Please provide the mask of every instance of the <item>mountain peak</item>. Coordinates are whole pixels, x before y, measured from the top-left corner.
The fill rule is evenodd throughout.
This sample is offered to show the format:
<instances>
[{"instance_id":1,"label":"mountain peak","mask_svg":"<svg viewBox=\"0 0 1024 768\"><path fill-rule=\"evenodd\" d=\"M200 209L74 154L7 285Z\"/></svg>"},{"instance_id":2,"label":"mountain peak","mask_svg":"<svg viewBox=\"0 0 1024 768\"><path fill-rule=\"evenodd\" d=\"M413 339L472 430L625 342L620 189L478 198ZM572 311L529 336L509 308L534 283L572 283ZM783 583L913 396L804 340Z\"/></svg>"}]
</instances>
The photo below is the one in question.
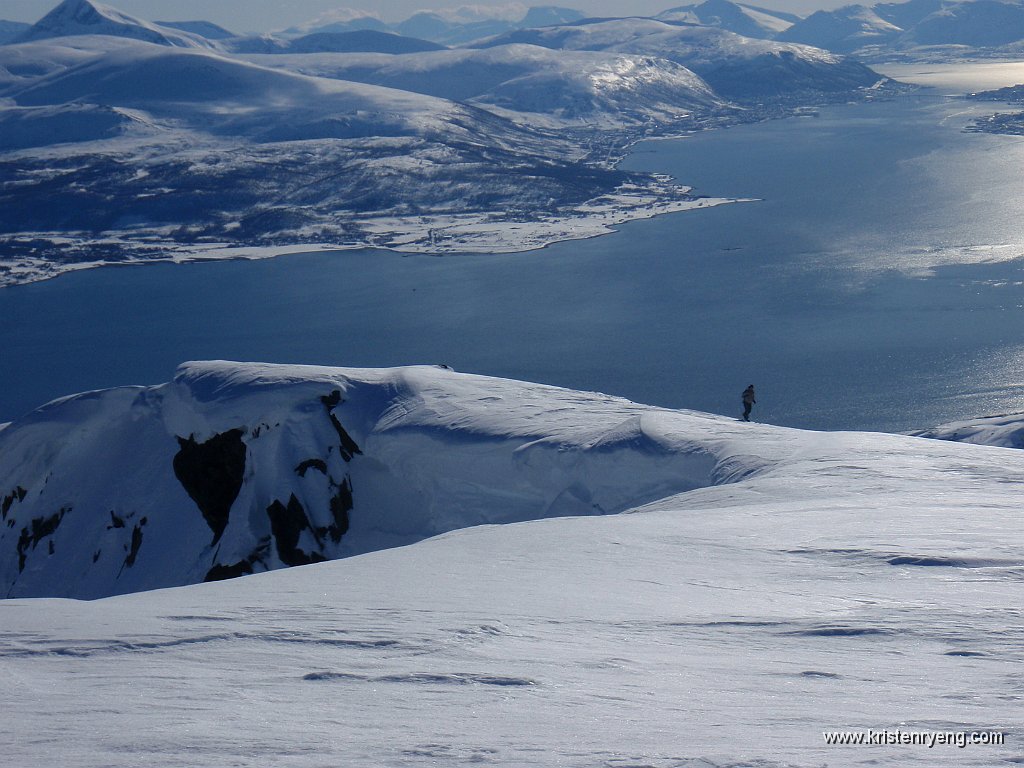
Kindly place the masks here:
<instances>
[{"instance_id":1,"label":"mountain peak","mask_svg":"<svg viewBox=\"0 0 1024 768\"><path fill-rule=\"evenodd\" d=\"M89 0L64 0L18 38L17 43L59 37L82 35L106 35L136 39L163 45L182 47L201 47L205 44L194 36L174 30L164 28L125 13L109 6Z\"/></svg>"}]
</instances>

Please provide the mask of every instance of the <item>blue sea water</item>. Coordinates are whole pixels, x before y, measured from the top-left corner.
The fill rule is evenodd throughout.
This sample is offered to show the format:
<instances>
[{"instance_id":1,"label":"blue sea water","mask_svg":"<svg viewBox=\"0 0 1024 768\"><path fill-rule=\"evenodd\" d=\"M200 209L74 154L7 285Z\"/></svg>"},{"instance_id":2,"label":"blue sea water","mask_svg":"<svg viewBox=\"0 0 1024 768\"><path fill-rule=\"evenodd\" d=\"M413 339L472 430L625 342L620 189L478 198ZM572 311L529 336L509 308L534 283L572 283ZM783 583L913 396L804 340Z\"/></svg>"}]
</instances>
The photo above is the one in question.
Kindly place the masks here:
<instances>
[{"instance_id":1,"label":"blue sea water","mask_svg":"<svg viewBox=\"0 0 1024 768\"><path fill-rule=\"evenodd\" d=\"M1024 410L1024 140L962 132L970 117L992 107L931 94L825 109L819 114L638 145L625 167L669 173L701 194L760 200L629 223L612 235L508 255L412 256L372 250L297 255L268 260L96 269L0 291L0 421L9 420L54 397L96 387L166 381L180 361L211 358L353 366L382 366L443 362L457 369L617 394L642 402L739 415L742 388L754 382L759 394L754 420L818 429L910 430L960 418Z\"/></svg>"}]
</instances>

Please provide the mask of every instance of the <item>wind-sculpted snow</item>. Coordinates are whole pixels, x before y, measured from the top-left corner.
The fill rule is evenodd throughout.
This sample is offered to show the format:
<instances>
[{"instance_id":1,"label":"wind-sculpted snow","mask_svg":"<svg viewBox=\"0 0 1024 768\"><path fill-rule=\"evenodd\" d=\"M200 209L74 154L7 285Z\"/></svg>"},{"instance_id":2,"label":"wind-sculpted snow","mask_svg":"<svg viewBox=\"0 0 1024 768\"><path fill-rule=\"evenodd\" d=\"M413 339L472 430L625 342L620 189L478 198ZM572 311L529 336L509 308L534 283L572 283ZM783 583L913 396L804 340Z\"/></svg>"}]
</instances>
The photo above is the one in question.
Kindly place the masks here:
<instances>
[{"instance_id":1,"label":"wind-sculpted snow","mask_svg":"<svg viewBox=\"0 0 1024 768\"><path fill-rule=\"evenodd\" d=\"M94 601L10 600L1 603L0 674L18 692L0 736L5 761L20 768L47 768L69 758L87 768L196 765L319 765L736 766L874 765L888 768L1009 765L1019 758L1024 550L1019 532L1024 455L1019 451L884 434L803 432L691 412L658 409L600 395L422 368L357 370L196 362L183 367L171 384L87 394L59 401L0 431L0 496L5 574L16 572L19 540L26 564L13 594L52 571L56 594L108 581L117 590L185 565L199 573L212 561L211 530L168 468L184 434L201 444L245 423L246 475L220 543L222 560L241 541L270 537L254 572L275 559L279 544L263 505L271 497L287 509L293 494L312 526L299 529L295 547L313 560L327 474L352 480L351 526L340 544L399 543L450 530L411 545L231 580ZM823 731L951 736L996 732L1003 744L828 745ZM361 452L344 461L331 415ZM77 546L89 553L77 570L67 559ZM142 536L130 566L133 530Z\"/></svg>"}]
</instances>

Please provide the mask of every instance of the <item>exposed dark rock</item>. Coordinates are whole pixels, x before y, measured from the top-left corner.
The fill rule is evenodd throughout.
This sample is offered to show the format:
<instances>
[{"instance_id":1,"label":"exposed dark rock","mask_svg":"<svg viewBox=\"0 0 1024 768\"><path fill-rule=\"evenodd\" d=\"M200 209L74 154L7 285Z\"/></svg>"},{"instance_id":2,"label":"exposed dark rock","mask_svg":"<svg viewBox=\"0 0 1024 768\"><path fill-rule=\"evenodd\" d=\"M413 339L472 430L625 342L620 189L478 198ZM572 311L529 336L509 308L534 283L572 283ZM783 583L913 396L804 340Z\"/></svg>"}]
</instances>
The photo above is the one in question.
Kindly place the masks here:
<instances>
[{"instance_id":1,"label":"exposed dark rock","mask_svg":"<svg viewBox=\"0 0 1024 768\"><path fill-rule=\"evenodd\" d=\"M241 488L246 462L246 447L242 440L245 429L235 429L216 435L200 445L191 435L188 439L177 437L180 447L172 462L176 477L199 508L214 535L212 544L216 544L227 526L230 510Z\"/></svg>"},{"instance_id":2,"label":"exposed dark rock","mask_svg":"<svg viewBox=\"0 0 1024 768\"><path fill-rule=\"evenodd\" d=\"M30 546L33 550L41 540L53 534L57 529L66 513L71 512L71 506L61 508L57 513L48 517L35 518L30 522L31 532L28 526L22 529L17 546L17 550L19 557L19 573L23 571L27 560L27 552Z\"/></svg>"},{"instance_id":3,"label":"exposed dark rock","mask_svg":"<svg viewBox=\"0 0 1024 768\"><path fill-rule=\"evenodd\" d=\"M303 530L312 530L304 509L294 494L291 494L287 506L276 500L268 507L267 511L279 558L285 564L291 566L304 565L317 562L322 562L327 559L319 552L307 553L298 547L299 537Z\"/></svg>"},{"instance_id":4,"label":"exposed dark rock","mask_svg":"<svg viewBox=\"0 0 1024 768\"><path fill-rule=\"evenodd\" d=\"M101 550L97 550L93 555L92 560L93 564L97 562L101 555Z\"/></svg>"},{"instance_id":5,"label":"exposed dark rock","mask_svg":"<svg viewBox=\"0 0 1024 768\"><path fill-rule=\"evenodd\" d=\"M116 515L112 509L110 512L111 518L111 524L107 526L107 530L118 528L125 528L125 523L124 519Z\"/></svg>"},{"instance_id":6,"label":"exposed dark rock","mask_svg":"<svg viewBox=\"0 0 1024 768\"><path fill-rule=\"evenodd\" d=\"M124 562L124 566L131 568L134 564L143 539L142 534L142 528L146 523L146 518L143 518L138 525L134 526L131 539L130 550Z\"/></svg>"},{"instance_id":7,"label":"exposed dark rock","mask_svg":"<svg viewBox=\"0 0 1024 768\"><path fill-rule=\"evenodd\" d=\"M327 465L323 460L314 458L305 460L298 465L295 469L296 473L305 478L306 472L310 469L316 469L325 475L327 474L328 470Z\"/></svg>"},{"instance_id":8,"label":"exposed dark rock","mask_svg":"<svg viewBox=\"0 0 1024 768\"><path fill-rule=\"evenodd\" d=\"M55 548L53 540L51 539L48 543L48 554L52 556L55 552Z\"/></svg>"},{"instance_id":9,"label":"exposed dark rock","mask_svg":"<svg viewBox=\"0 0 1024 768\"><path fill-rule=\"evenodd\" d=\"M357 454L361 455L362 451L341 424L333 413L333 409L342 402L342 398L340 390L334 390L328 395L320 398L327 411L329 417L334 428L338 434L340 439L340 448L343 459L347 462L351 461L352 457Z\"/></svg>"},{"instance_id":10,"label":"exposed dark rock","mask_svg":"<svg viewBox=\"0 0 1024 768\"><path fill-rule=\"evenodd\" d=\"M22 501L27 494L27 490L18 485L10 494L3 496L0 500L0 515L2 515L2 519L6 520L7 515L14 501Z\"/></svg>"},{"instance_id":11,"label":"exposed dark rock","mask_svg":"<svg viewBox=\"0 0 1024 768\"><path fill-rule=\"evenodd\" d=\"M347 477L338 488L337 492L330 500L331 511L334 522L327 531L334 543L338 543L349 528L349 513L353 507L353 500L351 480Z\"/></svg>"},{"instance_id":12,"label":"exposed dark rock","mask_svg":"<svg viewBox=\"0 0 1024 768\"><path fill-rule=\"evenodd\" d=\"M204 582L208 582L236 578L245 575L249 575L253 573L252 563L248 560L243 560L236 563L228 565L216 564L207 573L204 578Z\"/></svg>"}]
</instances>

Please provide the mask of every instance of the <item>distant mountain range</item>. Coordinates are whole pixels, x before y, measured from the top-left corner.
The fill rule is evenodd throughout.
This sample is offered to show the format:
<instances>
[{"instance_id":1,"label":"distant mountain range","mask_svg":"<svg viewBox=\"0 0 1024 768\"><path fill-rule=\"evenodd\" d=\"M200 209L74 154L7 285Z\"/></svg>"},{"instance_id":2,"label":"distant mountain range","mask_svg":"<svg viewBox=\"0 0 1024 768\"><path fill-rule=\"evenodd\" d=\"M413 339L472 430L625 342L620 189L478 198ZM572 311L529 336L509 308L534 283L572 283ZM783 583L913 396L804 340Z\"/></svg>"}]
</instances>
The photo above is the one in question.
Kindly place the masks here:
<instances>
[{"instance_id":1,"label":"distant mountain range","mask_svg":"<svg viewBox=\"0 0 1024 768\"><path fill-rule=\"evenodd\" d=\"M616 19L587 19L580 11L556 6L535 6L518 16L504 8L465 6L451 10L419 12L401 22L387 23L367 12L346 9L329 12L310 21L275 33L241 37L218 25L202 20L147 22L98 3L63 3L35 25L0 20L0 44L72 34L114 34L157 43L189 47L216 47L238 53L370 52L411 53L451 46L482 45L484 40L514 38L516 32L571 25L587 26ZM846 6L833 10L814 12L806 17L729 0L709 0L671 8L651 18L677 26L716 28L754 39L804 44L842 54L857 52L907 51L938 46L989 49L1024 41L1024 0L910 0L906 2Z\"/></svg>"},{"instance_id":2,"label":"distant mountain range","mask_svg":"<svg viewBox=\"0 0 1024 768\"><path fill-rule=\"evenodd\" d=\"M944 0L911 0L905 3L884 3L872 6L852 5L830 11L819 11L798 22L779 35L777 39L817 46L844 53L863 52L908 51L937 46L977 49L996 49L1024 40L1024 4L1018 0L965 0L960 2Z\"/></svg>"}]
</instances>

